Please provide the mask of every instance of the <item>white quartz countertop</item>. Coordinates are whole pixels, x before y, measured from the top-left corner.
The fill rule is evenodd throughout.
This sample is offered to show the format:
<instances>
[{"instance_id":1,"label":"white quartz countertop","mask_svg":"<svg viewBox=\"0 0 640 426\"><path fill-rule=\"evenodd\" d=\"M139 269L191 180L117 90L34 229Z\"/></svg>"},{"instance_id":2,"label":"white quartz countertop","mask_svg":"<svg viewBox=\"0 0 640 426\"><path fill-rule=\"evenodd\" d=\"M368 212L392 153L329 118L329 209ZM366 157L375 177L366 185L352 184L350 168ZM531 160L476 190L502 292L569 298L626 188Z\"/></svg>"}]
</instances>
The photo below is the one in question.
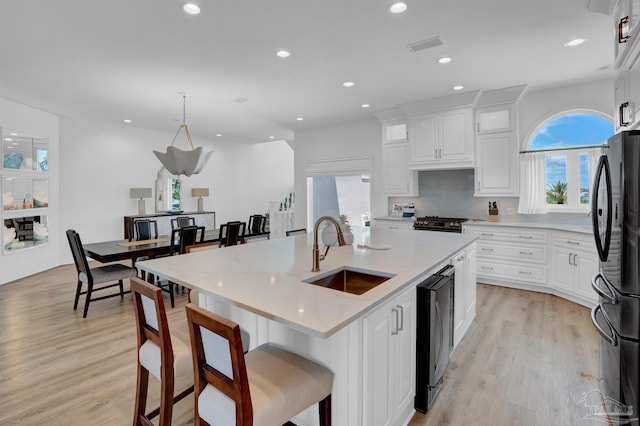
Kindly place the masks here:
<instances>
[{"instance_id":1,"label":"white quartz countertop","mask_svg":"<svg viewBox=\"0 0 640 426\"><path fill-rule=\"evenodd\" d=\"M331 247L326 259L320 262L321 272L311 273L313 234L305 234L217 249L201 251L183 255L136 262L139 268L190 288L195 289L239 307L306 333L324 338L328 337L408 286L413 285L435 272L457 252L474 242L475 236L462 234L389 229L353 227L355 238L354 244L341 247ZM394 275L389 280L361 295L355 295L305 283L305 280L345 266ZM358 248L357 244L367 244L373 247L392 247L386 250L379 250ZM320 242L321 253L325 249Z\"/></svg>"},{"instance_id":2,"label":"white quartz countertop","mask_svg":"<svg viewBox=\"0 0 640 426\"><path fill-rule=\"evenodd\" d=\"M592 235L593 231L592 226L589 224L554 223L531 222L511 221L505 221L493 222L482 220L470 220L463 223L463 226L472 225L476 226L499 227L513 227L528 228L547 229L583 233Z\"/></svg>"}]
</instances>

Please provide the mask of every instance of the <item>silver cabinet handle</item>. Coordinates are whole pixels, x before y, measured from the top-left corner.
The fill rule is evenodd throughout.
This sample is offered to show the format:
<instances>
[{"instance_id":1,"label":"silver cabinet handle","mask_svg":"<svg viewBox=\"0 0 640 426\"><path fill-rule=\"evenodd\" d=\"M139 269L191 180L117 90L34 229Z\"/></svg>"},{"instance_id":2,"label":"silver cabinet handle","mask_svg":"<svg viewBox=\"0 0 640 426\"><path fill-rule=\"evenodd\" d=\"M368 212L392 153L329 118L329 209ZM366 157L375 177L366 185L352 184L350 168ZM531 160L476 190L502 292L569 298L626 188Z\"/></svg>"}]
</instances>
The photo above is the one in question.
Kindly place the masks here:
<instances>
[{"instance_id":1,"label":"silver cabinet handle","mask_svg":"<svg viewBox=\"0 0 640 426\"><path fill-rule=\"evenodd\" d=\"M398 311L398 315L400 318L400 324L397 330L400 331L404 330L403 329L404 319L404 315L403 306L399 305L397 305Z\"/></svg>"},{"instance_id":2,"label":"silver cabinet handle","mask_svg":"<svg viewBox=\"0 0 640 426\"><path fill-rule=\"evenodd\" d=\"M574 266L578 267L576 266L578 266L577 261L577 254L574 254L573 261Z\"/></svg>"},{"instance_id":3,"label":"silver cabinet handle","mask_svg":"<svg viewBox=\"0 0 640 426\"><path fill-rule=\"evenodd\" d=\"M581 242L578 242L567 240L566 242L567 244L578 245L579 247L580 243Z\"/></svg>"},{"instance_id":4,"label":"silver cabinet handle","mask_svg":"<svg viewBox=\"0 0 640 426\"><path fill-rule=\"evenodd\" d=\"M464 260L465 256L464 258L464 255L461 256L456 259L456 261L460 261Z\"/></svg>"},{"instance_id":5,"label":"silver cabinet handle","mask_svg":"<svg viewBox=\"0 0 640 426\"><path fill-rule=\"evenodd\" d=\"M396 323L396 327L394 332L393 329L391 333L392 335L396 335L398 334L398 330L399 314L397 309L393 308L391 310L395 313Z\"/></svg>"},{"instance_id":6,"label":"silver cabinet handle","mask_svg":"<svg viewBox=\"0 0 640 426\"><path fill-rule=\"evenodd\" d=\"M482 269L485 270L493 270L494 268L492 267L482 266Z\"/></svg>"},{"instance_id":7,"label":"silver cabinet handle","mask_svg":"<svg viewBox=\"0 0 640 426\"><path fill-rule=\"evenodd\" d=\"M491 248L483 248L480 250L485 251L492 252L495 250Z\"/></svg>"},{"instance_id":8,"label":"silver cabinet handle","mask_svg":"<svg viewBox=\"0 0 640 426\"><path fill-rule=\"evenodd\" d=\"M439 149L439 157L441 160L442 156L442 149Z\"/></svg>"},{"instance_id":9,"label":"silver cabinet handle","mask_svg":"<svg viewBox=\"0 0 640 426\"><path fill-rule=\"evenodd\" d=\"M533 239L533 236L529 235L519 235L519 238L524 239Z\"/></svg>"},{"instance_id":10,"label":"silver cabinet handle","mask_svg":"<svg viewBox=\"0 0 640 426\"><path fill-rule=\"evenodd\" d=\"M532 272L528 271L519 271L519 274L524 275L532 275Z\"/></svg>"},{"instance_id":11,"label":"silver cabinet handle","mask_svg":"<svg viewBox=\"0 0 640 426\"><path fill-rule=\"evenodd\" d=\"M492 233L481 233L482 236L489 236L493 237L495 235Z\"/></svg>"},{"instance_id":12,"label":"silver cabinet handle","mask_svg":"<svg viewBox=\"0 0 640 426\"><path fill-rule=\"evenodd\" d=\"M532 255L533 253L534 252L530 252L520 251L519 254L524 255Z\"/></svg>"},{"instance_id":13,"label":"silver cabinet handle","mask_svg":"<svg viewBox=\"0 0 640 426\"><path fill-rule=\"evenodd\" d=\"M569 259L569 264L572 265L573 265L571 261L573 253L569 253L568 257Z\"/></svg>"},{"instance_id":14,"label":"silver cabinet handle","mask_svg":"<svg viewBox=\"0 0 640 426\"><path fill-rule=\"evenodd\" d=\"M434 151L434 155L435 159L438 159L438 152L437 147Z\"/></svg>"}]
</instances>

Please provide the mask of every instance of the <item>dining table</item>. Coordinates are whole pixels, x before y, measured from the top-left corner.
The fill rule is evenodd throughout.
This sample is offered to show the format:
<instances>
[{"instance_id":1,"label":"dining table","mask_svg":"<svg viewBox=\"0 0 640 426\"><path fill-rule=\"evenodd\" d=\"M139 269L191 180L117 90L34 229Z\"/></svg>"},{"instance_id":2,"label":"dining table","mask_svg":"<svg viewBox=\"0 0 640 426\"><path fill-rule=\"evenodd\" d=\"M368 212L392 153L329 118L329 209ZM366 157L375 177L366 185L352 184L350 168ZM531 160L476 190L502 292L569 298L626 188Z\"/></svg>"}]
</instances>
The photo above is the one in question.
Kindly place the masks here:
<instances>
[{"instance_id":1,"label":"dining table","mask_svg":"<svg viewBox=\"0 0 640 426\"><path fill-rule=\"evenodd\" d=\"M138 240L130 241L123 239L83 244L84 251L87 256L102 263L106 263L127 260L135 260L142 257L148 257L150 258L164 256L171 254L171 236L158 236L160 237L148 240ZM203 242L207 243L219 241L219 229L210 229L205 231ZM269 236L269 231L246 234L242 238L247 239L259 236L265 235Z\"/></svg>"}]
</instances>

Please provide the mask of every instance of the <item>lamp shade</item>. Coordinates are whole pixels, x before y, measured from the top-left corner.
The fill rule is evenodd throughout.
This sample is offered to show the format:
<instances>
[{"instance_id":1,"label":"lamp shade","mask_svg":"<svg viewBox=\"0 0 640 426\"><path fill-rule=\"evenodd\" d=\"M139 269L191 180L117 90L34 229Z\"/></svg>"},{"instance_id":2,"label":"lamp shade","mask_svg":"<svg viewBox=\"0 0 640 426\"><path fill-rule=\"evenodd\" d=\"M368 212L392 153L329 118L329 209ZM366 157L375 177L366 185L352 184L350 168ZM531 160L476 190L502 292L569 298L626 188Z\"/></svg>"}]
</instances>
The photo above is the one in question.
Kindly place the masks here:
<instances>
[{"instance_id":1,"label":"lamp shade","mask_svg":"<svg viewBox=\"0 0 640 426\"><path fill-rule=\"evenodd\" d=\"M209 188L193 188L192 187L191 192L192 197L208 197L209 195Z\"/></svg>"},{"instance_id":2,"label":"lamp shade","mask_svg":"<svg viewBox=\"0 0 640 426\"><path fill-rule=\"evenodd\" d=\"M130 198L135 199L151 198L152 196L152 188L131 188L130 191Z\"/></svg>"}]
</instances>

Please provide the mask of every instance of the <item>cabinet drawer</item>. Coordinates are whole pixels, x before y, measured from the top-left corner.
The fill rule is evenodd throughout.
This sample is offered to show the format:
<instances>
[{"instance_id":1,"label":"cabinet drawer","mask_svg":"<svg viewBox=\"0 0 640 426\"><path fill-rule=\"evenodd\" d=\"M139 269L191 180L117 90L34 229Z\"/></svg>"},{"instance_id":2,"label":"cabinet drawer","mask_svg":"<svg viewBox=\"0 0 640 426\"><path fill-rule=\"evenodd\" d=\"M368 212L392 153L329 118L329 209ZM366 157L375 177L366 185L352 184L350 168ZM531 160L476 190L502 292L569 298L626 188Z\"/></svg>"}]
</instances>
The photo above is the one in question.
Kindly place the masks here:
<instances>
[{"instance_id":1,"label":"cabinet drawer","mask_svg":"<svg viewBox=\"0 0 640 426\"><path fill-rule=\"evenodd\" d=\"M486 227L486 229L468 228L470 232L472 232L480 237L481 240L492 241L514 241L536 243L545 243L547 239L545 231L531 230L525 229L511 230L497 227L493 228Z\"/></svg>"},{"instance_id":2,"label":"cabinet drawer","mask_svg":"<svg viewBox=\"0 0 640 426\"><path fill-rule=\"evenodd\" d=\"M581 235L574 233L570 234L566 234L562 233L564 234L555 235L553 241L555 245L565 247L572 247L576 249L591 250L595 250L595 243L593 237L589 235ZM615 241L614 244L618 244Z\"/></svg>"},{"instance_id":3,"label":"cabinet drawer","mask_svg":"<svg viewBox=\"0 0 640 426\"><path fill-rule=\"evenodd\" d=\"M479 257L484 258L512 259L518 261L546 262L546 246L533 246L501 244L493 242L479 240L477 244Z\"/></svg>"},{"instance_id":4,"label":"cabinet drawer","mask_svg":"<svg viewBox=\"0 0 640 426\"><path fill-rule=\"evenodd\" d=\"M546 270L545 266L530 266L503 264L478 260L478 277L492 277L504 279L511 279L519 281L524 281L540 283L545 283L546 279Z\"/></svg>"}]
</instances>

